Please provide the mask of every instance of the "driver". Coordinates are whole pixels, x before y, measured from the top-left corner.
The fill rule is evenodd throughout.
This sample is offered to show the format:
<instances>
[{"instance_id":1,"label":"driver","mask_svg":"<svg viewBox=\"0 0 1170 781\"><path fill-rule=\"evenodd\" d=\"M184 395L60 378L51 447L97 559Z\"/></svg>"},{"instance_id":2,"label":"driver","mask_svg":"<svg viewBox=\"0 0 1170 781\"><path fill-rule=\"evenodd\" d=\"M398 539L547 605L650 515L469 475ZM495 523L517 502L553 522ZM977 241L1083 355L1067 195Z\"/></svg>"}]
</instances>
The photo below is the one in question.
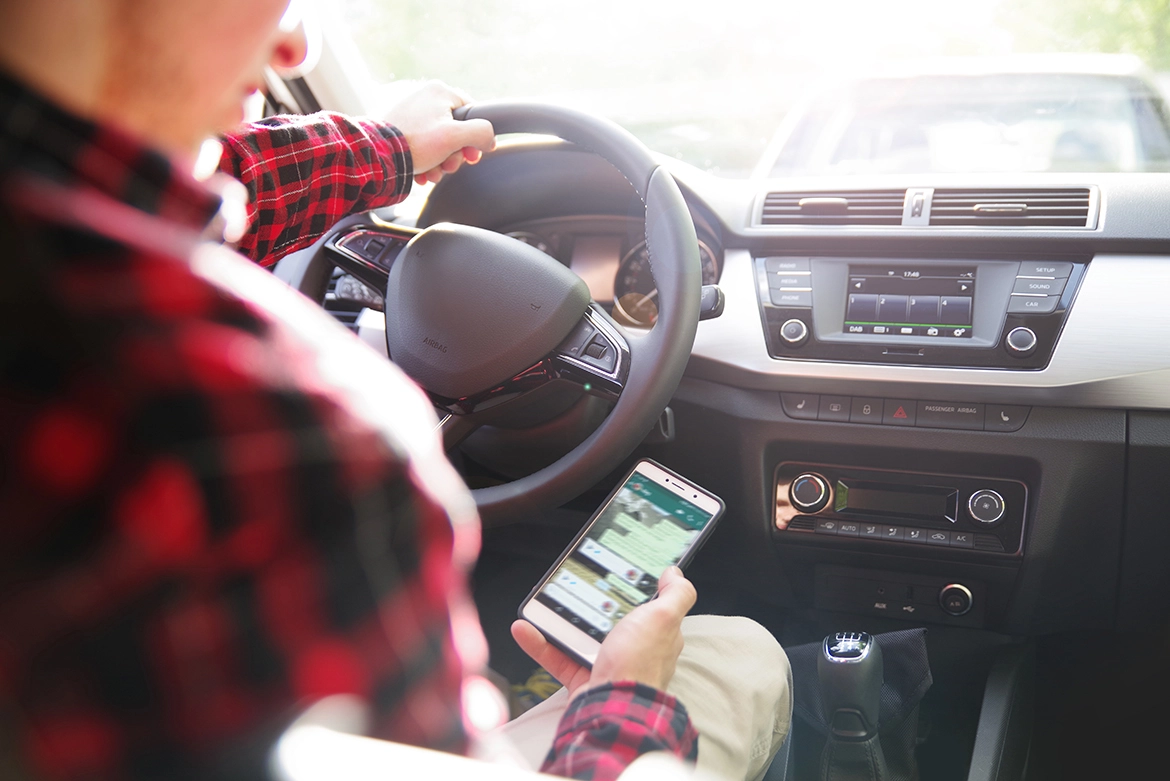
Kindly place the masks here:
<instances>
[{"instance_id":1,"label":"driver","mask_svg":"<svg viewBox=\"0 0 1170 781\"><path fill-rule=\"evenodd\" d=\"M241 100L260 86L263 66L290 67L304 58L304 38L280 25L288 0L0 0L0 233L5 281L0 293L0 714L0 758L5 776L54 779L261 777L270 741L306 703L337 693L357 694L373 705L375 735L422 746L465 752L480 737L463 704L467 683L486 662L485 644L466 590L466 573L479 549L474 504L441 451L428 401L410 382L298 295L205 236L210 224L232 227L229 198L188 174L203 139L239 123ZM759 777L787 731L791 708L788 663L769 633L745 619L683 618L694 602L694 587L676 571L663 576L660 597L632 612L606 640L592 672L575 666L525 623L512 630L520 645L569 689L499 731L549 772L584 778L613 778L640 755L664 750L726 777ZM399 113L399 126L336 116L276 120L226 137L223 166L250 187L252 222L237 238L254 259L268 259L301 245L345 212L376 207L404 197L413 177L432 180L493 145L490 126L451 120L461 95L431 84Z\"/></svg>"}]
</instances>

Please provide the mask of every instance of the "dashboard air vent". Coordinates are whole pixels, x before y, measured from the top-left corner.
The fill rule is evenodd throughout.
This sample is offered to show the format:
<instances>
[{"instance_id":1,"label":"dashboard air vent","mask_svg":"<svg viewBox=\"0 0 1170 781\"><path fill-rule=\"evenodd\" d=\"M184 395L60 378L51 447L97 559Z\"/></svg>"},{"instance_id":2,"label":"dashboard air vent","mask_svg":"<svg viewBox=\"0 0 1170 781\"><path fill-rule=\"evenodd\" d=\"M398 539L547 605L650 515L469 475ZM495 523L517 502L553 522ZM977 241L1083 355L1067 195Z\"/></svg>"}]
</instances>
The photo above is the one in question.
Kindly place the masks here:
<instances>
[{"instance_id":1,"label":"dashboard air vent","mask_svg":"<svg viewBox=\"0 0 1170 781\"><path fill-rule=\"evenodd\" d=\"M1086 188L1043 188L1039 189L935 189L930 209L930 225L964 227L1071 227L1080 228L1089 227L1090 205L1090 190Z\"/></svg>"},{"instance_id":2,"label":"dashboard air vent","mask_svg":"<svg viewBox=\"0 0 1170 781\"><path fill-rule=\"evenodd\" d=\"M852 191L791 192L770 192L765 198L761 220L762 225L901 225L905 190L858 190Z\"/></svg>"}]
</instances>

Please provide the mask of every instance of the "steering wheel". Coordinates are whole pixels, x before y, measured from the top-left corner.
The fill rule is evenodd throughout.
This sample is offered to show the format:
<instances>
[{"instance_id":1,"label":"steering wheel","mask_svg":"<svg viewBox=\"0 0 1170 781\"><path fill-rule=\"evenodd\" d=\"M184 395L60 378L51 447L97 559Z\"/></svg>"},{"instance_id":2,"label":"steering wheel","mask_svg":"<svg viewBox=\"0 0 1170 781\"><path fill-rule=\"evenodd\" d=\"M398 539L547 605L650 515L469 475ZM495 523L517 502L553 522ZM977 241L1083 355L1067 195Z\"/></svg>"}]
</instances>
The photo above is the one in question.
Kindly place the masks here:
<instances>
[{"instance_id":1,"label":"steering wheel","mask_svg":"<svg viewBox=\"0 0 1170 781\"><path fill-rule=\"evenodd\" d=\"M503 403L514 404L553 381L574 383L586 392L614 400L612 411L590 436L555 462L521 479L471 491L485 523L526 515L561 504L585 490L632 452L656 421L677 387L691 353L699 318L701 275L697 238L691 216L677 184L634 136L610 121L565 108L526 103L488 103L458 109L456 119L489 119L498 134L531 133L556 136L599 154L621 172L643 200L651 271L658 291L659 316L654 327L646 333L626 332L591 300L585 283L558 261L520 241L475 227L440 222L416 234L399 254L385 281L386 344L394 362L427 391L440 412L446 443L457 442ZM302 293L320 292L321 268L300 274ZM325 253L318 251L308 263L328 264Z\"/></svg>"}]
</instances>

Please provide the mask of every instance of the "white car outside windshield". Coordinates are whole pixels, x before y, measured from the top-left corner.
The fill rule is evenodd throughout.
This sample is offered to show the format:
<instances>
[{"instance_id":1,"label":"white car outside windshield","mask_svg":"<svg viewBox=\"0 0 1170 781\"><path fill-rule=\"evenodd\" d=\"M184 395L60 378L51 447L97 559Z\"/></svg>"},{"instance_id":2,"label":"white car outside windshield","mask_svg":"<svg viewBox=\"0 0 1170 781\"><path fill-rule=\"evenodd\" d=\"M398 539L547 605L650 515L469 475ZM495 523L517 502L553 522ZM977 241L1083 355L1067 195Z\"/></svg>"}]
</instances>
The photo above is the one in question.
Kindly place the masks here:
<instances>
[{"instance_id":1,"label":"white car outside windshield","mask_svg":"<svg viewBox=\"0 0 1170 781\"><path fill-rule=\"evenodd\" d=\"M830 87L902 62L959 55L1001 58L1027 53L1129 53L1155 73L1170 69L1170 53L1154 33L1170 27L1170 6L1160 0L905 0L889 3L849 0L818 4L783 0L594 0L587 4L534 0L333 0L320 6L340 32L344 47L376 84L435 77L469 92L475 100L518 99L547 101L607 116L630 130L652 149L716 175L743 178L759 172L766 154L774 156L777 131L797 107L839 100ZM963 155L978 171L1095 170L1163 170L1164 156L1145 135L1150 122L1141 109L1126 106L1125 86L1094 85L1102 95L1075 108L1076 127L1063 129L1053 121L1003 122L1013 95L994 84L984 105L1001 111L998 116L967 121L945 106L947 86L939 87L937 106L919 105L907 120L929 136L930 170L961 170L954 161ZM868 125L843 139L848 144L815 164L834 173L906 171L911 152L873 158L856 150L885 143L873 125L888 121L870 106L864 108ZM962 153L973 141L988 148L973 155ZM1067 155L1078 143L1089 150L1078 158ZM898 131L894 146L915 134Z\"/></svg>"}]
</instances>

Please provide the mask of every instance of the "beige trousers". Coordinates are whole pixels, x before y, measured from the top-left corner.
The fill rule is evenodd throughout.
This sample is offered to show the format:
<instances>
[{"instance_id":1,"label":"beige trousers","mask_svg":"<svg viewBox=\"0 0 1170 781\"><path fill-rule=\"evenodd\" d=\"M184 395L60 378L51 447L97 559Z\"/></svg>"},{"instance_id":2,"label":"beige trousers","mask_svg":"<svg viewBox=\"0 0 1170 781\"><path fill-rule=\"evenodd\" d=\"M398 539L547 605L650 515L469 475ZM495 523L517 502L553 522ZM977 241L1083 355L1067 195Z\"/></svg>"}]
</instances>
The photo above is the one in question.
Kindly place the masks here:
<instances>
[{"instance_id":1,"label":"beige trousers","mask_svg":"<svg viewBox=\"0 0 1170 781\"><path fill-rule=\"evenodd\" d=\"M771 633L755 622L745 618L701 615L687 617L682 624L684 647L668 690L685 705L699 736L697 770L704 777L736 781L760 779L789 731L792 711L792 674L786 655ZM563 688L544 702L500 728L531 769L539 769L553 741L558 724L570 701Z\"/></svg>"}]
</instances>

